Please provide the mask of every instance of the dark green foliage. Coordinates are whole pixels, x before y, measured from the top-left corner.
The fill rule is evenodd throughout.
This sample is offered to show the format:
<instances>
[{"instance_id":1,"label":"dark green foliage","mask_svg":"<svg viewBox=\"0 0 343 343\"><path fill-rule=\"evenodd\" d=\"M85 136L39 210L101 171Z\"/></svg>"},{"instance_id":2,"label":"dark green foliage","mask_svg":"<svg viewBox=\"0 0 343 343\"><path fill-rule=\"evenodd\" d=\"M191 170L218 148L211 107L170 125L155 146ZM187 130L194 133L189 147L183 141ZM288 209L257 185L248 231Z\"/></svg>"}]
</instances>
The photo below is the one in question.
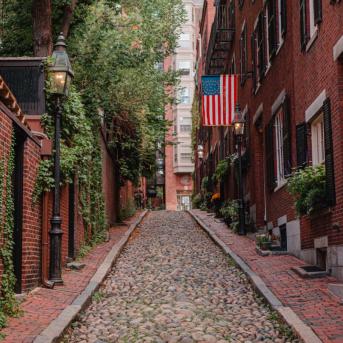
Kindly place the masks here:
<instances>
[{"instance_id":1,"label":"dark green foliage","mask_svg":"<svg viewBox=\"0 0 343 343\"><path fill-rule=\"evenodd\" d=\"M290 177L288 181L288 190L290 194L294 196L295 200L295 206L296 210L299 215L309 215L314 213L314 212L327 206L325 167L322 165L315 167L309 167L300 170Z\"/></svg>"}]
</instances>

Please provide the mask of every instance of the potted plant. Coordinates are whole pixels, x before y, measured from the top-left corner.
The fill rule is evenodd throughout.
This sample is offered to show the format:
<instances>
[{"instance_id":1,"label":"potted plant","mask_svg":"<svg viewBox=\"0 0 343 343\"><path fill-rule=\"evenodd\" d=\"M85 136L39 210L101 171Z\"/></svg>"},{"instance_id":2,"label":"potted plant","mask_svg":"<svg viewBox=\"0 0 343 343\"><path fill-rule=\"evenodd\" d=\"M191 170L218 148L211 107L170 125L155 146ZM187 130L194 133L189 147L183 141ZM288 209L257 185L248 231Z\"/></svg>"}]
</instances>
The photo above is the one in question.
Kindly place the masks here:
<instances>
[{"instance_id":1,"label":"potted plant","mask_svg":"<svg viewBox=\"0 0 343 343\"><path fill-rule=\"evenodd\" d=\"M220 215L221 203L221 198L220 193L214 193L211 198L212 206L214 210L217 217Z\"/></svg>"},{"instance_id":2,"label":"potted plant","mask_svg":"<svg viewBox=\"0 0 343 343\"><path fill-rule=\"evenodd\" d=\"M237 231L239 219L238 204L237 200L227 200L221 208L220 211L221 216L223 217L224 221L232 230Z\"/></svg>"},{"instance_id":3,"label":"potted plant","mask_svg":"<svg viewBox=\"0 0 343 343\"><path fill-rule=\"evenodd\" d=\"M256 243L258 247L262 250L270 250L271 248L272 242L269 236L270 235L262 234L257 236L256 237Z\"/></svg>"}]
</instances>

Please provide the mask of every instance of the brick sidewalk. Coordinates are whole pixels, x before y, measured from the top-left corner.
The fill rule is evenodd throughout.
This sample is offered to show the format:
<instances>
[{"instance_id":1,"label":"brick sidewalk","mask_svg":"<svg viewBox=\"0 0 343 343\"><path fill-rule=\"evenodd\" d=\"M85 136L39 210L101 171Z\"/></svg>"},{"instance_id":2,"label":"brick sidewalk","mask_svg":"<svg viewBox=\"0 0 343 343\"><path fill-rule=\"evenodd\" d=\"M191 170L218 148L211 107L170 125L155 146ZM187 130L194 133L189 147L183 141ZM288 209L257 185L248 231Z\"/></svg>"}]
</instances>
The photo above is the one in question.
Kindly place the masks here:
<instances>
[{"instance_id":1,"label":"brick sidewalk","mask_svg":"<svg viewBox=\"0 0 343 343\"><path fill-rule=\"evenodd\" d=\"M87 266L80 271L63 270L63 274L64 286L55 286L54 290L39 287L32 291L21 305L24 314L19 318L12 318L8 320L8 325L4 330L0 331L6 335L5 339L0 343L30 343L70 304L86 287L88 283L113 246L120 240L127 231L131 223L135 221L141 213L139 211L135 216L127 220L124 225L115 227L110 230L110 240L96 247L82 260Z\"/></svg>"},{"instance_id":2,"label":"brick sidewalk","mask_svg":"<svg viewBox=\"0 0 343 343\"><path fill-rule=\"evenodd\" d=\"M323 342L343 343L343 305L340 304L340 300L329 292L327 287L328 283L337 283L338 281L332 277L328 277L317 279L303 279L290 269L293 267L304 265L304 262L293 256L286 255L280 256L271 256L263 257L257 254L255 248L255 242L249 238L236 235L223 223L219 222L205 212L198 210L193 210L192 213L202 220L215 234L249 265L252 270L261 277L266 284L285 306L289 306L306 324L310 326Z\"/></svg>"}]
</instances>

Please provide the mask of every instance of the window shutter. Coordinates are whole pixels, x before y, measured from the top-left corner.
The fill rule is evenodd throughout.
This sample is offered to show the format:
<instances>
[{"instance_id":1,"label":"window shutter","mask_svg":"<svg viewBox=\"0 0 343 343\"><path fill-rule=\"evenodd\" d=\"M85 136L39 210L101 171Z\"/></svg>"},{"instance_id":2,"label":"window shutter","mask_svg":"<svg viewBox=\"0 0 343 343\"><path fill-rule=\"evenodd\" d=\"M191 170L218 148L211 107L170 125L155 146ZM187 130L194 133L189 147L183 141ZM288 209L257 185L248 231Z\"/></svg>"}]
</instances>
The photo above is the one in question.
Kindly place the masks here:
<instances>
[{"instance_id":1,"label":"window shutter","mask_svg":"<svg viewBox=\"0 0 343 343\"><path fill-rule=\"evenodd\" d=\"M292 168L291 137L291 115L290 100L288 96L287 95L283 104L283 146L284 168L284 173L285 177L286 177L290 176L292 172Z\"/></svg>"},{"instance_id":2,"label":"window shutter","mask_svg":"<svg viewBox=\"0 0 343 343\"><path fill-rule=\"evenodd\" d=\"M253 90L253 94L255 91L257 86L256 67L256 32L253 32L251 36L251 44L252 62L252 72Z\"/></svg>"},{"instance_id":3,"label":"window shutter","mask_svg":"<svg viewBox=\"0 0 343 343\"><path fill-rule=\"evenodd\" d=\"M302 168L307 165L308 154L307 139L307 123L303 123L296 126L296 135L297 155L297 166L298 168Z\"/></svg>"},{"instance_id":4,"label":"window shutter","mask_svg":"<svg viewBox=\"0 0 343 343\"><path fill-rule=\"evenodd\" d=\"M306 0L300 0L300 27L301 33L300 31L301 43L301 49L303 52L306 48L307 40L306 19Z\"/></svg>"},{"instance_id":5,"label":"window shutter","mask_svg":"<svg viewBox=\"0 0 343 343\"><path fill-rule=\"evenodd\" d=\"M258 59L259 75L260 79L263 79L265 71L265 34L264 15L262 11L259 16L258 25L258 42L259 48Z\"/></svg>"},{"instance_id":6,"label":"window shutter","mask_svg":"<svg viewBox=\"0 0 343 343\"><path fill-rule=\"evenodd\" d=\"M328 204L330 206L334 206L336 203L335 185L334 168L333 142L332 132L331 117L331 106L330 99L326 99L323 104L324 120L325 157L326 181L326 185Z\"/></svg>"},{"instance_id":7,"label":"window shutter","mask_svg":"<svg viewBox=\"0 0 343 343\"><path fill-rule=\"evenodd\" d=\"M274 131L274 119L272 119L269 123L266 128L265 135L265 139L266 161L266 170L267 184L269 191L273 191L276 185L275 180L274 158L274 141L273 137Z\"/></svg>"},{"instance_id":8,"label":"window shutter","mask_svg":"<svg viewBox=\"0 0 343 343\"><path fill-rule=\"evenodd\" d=\"M319 24L322 20L322 1L320 0L313 0L314 12L314 19L315 25Z\"/></svg>"},{"instance_id":9,"label":"window shutter","mask_svg":"<svg viewBox=\"0 0 343 343\"><path fill-rule=\"evenodd\" d=\"M284 37L287 31L287 0L280 0L281 20L281 24L280 22L281 27L281 31L282 37Z\"/></svg>"},{"instance_id":10,"label":"window shutter","mask_svg":"<svg viewBox=\"0 0 343 343\"><path fill-rule=\"evenodd\" d=\"M267 4L268 14L268 32L269 52L269 57L271 60L274 56L276 52L277 48L277 44L276 23L276 5L275 0L269 0Z\"/></svg>"}]
</instances>

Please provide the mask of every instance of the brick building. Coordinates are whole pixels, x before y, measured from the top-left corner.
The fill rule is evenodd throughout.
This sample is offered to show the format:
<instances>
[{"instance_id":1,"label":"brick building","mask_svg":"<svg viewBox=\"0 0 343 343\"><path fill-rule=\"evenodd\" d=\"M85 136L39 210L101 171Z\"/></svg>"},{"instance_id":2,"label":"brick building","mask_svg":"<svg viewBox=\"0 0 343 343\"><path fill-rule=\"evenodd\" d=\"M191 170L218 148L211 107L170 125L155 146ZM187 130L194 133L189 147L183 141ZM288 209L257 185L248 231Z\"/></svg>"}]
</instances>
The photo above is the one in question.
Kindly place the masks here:
<instances>
[{"instance_id":1,"label":"brick building","mask_svg":"<svg viewBox=\"0 0 343 343\"><path fill-rule=\"evenodd\" d=\"M192 103L194 91L194 81L193 81L196 57L196 47L199 17L201 13L203 0L183 0L187 16L187 21L183 24L179 42L179 46L174 55L166 60L163 67L167 70L170 68L180 71L181 76L180 89L178 96L179 103L166 110L166 119L173 123L165 139L173 145L166 145L165 152L165 195L166 209L173 210L189 209L191 204L191 197L193 188L192 173L194 169L192 158L191 133L192 127Z\"/></svg>"},{"instance_id":2,"label":"brick building","mask_svg":"<svg viewBox=\"0 0 343 343\"><path fill-rule=\"evenodd\" d=\"M215 2L206 0L200 28L202 43L198 47L198 78L205 74L237 73L240 77L238 96L247 127L244 143L243 170L244 198L247 223L256 228L264 227L273 232L282 248L312 264L322 266L339 278L343 280L343 232L342 201L343 191L342 166L343 146L342 142L343 90L343 4L339 1L306 0L296 1L272 0L242 1L227 0ZM287 179L296 169L325 164L327 194L325 208L310 216L298 216L295 211L294 200L287 191ZM196 186L199 191L202 177L213 173L217 162L236 150L231 128L199 128L198 133L198 143L204 144L204 160L199 160L196 155ZM237 187L234 173L231 173L221 190L225 197L237 198ZM197 89L201 95L201 84Z\"/></svg>"}]
</instances>

